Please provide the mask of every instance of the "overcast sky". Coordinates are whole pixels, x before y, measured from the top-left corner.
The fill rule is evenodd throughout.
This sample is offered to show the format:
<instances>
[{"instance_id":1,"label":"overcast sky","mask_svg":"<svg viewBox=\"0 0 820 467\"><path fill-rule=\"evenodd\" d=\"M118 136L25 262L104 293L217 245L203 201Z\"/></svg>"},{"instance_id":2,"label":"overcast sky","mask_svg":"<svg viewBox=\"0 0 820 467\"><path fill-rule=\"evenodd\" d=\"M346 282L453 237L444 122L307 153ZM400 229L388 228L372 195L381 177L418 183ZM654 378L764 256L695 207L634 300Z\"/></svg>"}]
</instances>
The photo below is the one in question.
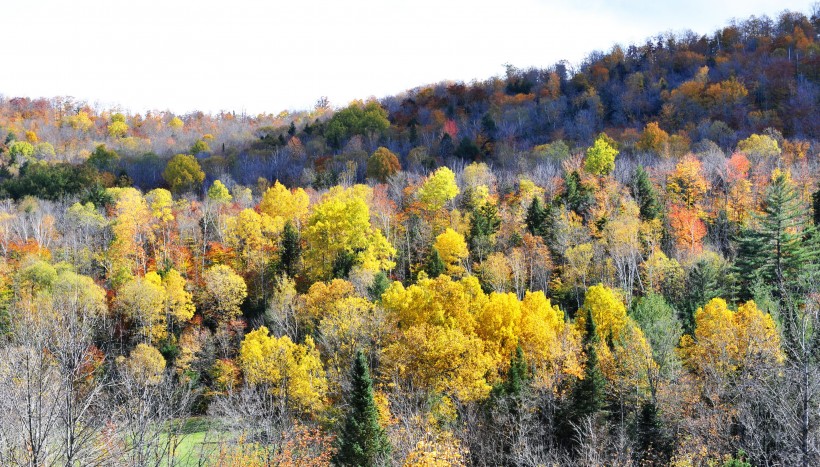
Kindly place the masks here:
<instances>
[{"instance_id":1,"label":"overcast sky","mask_svg":"<svg viewBox=\"0 0 820 467\"><path fill-rule=\"evenodd\" d=\"M576 64L592 50L608 50L616 43L627 45L665 31L693 30L699 34L710 33L731 19L766 14L774 18L785 8L808 13L810 2L783 0L716 1L712 0L662 1L462 0L290 0L286 2L266 0L196 1L182 0L16 0L3 5L0 93L6 96L49 97L63 95L135 112L170 109L175 112L232 110L253 113L310 108L320 96L328 96L333 106L342 106L353 99L394 94L421 85L447 80L471 81L502 74L504 62L519 67L546 67L564 58Z\"/></svg>"}]
</instances>

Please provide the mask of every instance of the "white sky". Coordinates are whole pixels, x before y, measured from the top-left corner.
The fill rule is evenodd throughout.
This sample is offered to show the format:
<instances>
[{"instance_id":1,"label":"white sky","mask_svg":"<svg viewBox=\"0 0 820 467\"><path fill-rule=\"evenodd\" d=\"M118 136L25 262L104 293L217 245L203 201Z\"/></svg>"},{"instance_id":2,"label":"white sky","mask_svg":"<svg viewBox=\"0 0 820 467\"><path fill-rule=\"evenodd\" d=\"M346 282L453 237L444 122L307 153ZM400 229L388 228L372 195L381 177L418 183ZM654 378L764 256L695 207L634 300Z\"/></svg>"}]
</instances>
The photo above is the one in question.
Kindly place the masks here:
<instances>
[{"instance_id":1,"label":"white sky","mask_svg":"<svg viewBox=\"0 0 820 467\"><path fill-rule=\"evenodd\" d=\"M546 67L564 58L576 64L592 50L609 50L613 45L640 42L663 31L691 29L699 34L710 33L731 19L766 14L775 19L784 8L809 13L810 1L772 0L691 0L685 1L629 0L510 0L496 1L474 0L233 0L229 1L181 0L14 0L2 6L0 93L6 96L50 97L63 95L135 112L170 109L175 112L232 110L252 113L311 108L319 96L328 96L333 106L343 106L354 98L381 97L442 80L469 81L502 74L504 62L520 67Z\"/></svg>"}]
</instances>

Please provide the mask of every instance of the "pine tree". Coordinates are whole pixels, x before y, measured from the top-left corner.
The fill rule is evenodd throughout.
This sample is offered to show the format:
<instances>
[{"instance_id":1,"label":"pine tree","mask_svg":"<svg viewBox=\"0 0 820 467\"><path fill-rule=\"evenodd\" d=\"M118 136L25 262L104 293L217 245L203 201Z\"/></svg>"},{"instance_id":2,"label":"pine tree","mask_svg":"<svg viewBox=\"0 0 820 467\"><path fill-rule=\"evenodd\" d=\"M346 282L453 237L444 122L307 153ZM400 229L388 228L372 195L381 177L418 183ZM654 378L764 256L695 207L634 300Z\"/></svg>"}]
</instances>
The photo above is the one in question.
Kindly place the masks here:
<instances>
[{"instance_id":1,"label":"pine tree","mask_svg":"<svg viewBox=\"0 0 820 467\"><path fill-rule=\"evenodd\" d=\"M378 425L378 411L375 404L372 381L367 362L364 355L361 351L357 351L351 374L351 391L348 396L349 409L344 420L338 439L338 451L334 457L334 464L341 466L371 466L386 463L386 457L392 451L384 430Z\"/></svg>"},{"instance_id":2,"label":"pine tree","mask_svg":"<svg viewBox=\"0 0 820 467\"><path fill-rule=\"evenodd\" d=\"M591 192L588 188L584 187L581 181L580 175L576 170L566 174L564 179L565 185L565 190L563 197L568 209L572 210L579 215L584 216L589 207L593 202L593 197Z\"/></svg>"},{"instance_id":3,"label":"pine tree","mask_svg":"<svg viewBox=\"0 0 820 467\"><path fill-rule=\"evenodd\" d=\"M287 221L282 234L282 238L280 258L280 270L292 277L295 275L298 262L301 252L301 245L298 232L291 221Z\"/></svg>"},{"instance_id":4,"label":"pine tree","mask_svg":"<svg viewBox=\"0 0 820 467\"><path fill-rule=\"evenodd\" d=\"M473 211L471 219L471 225L469 235L469 244L474 254L480 263L484 258L492 248L492 235L496 233L500 228L501 220L499 216L497 207L491 203L487 202Z\"/></svg>"},{"instance_id":5,"label":"pine tree","mask_svg":"<svg viewBox=\"0 0 820 467\"><path fill-rule=\"evenodd\" d=\"M584 378L577 381L573 390L571 398L573 422L577 423L601 411L604 405L605 387L606 383L600 366L597 351L599 340L597 329L592 313L587 310L585 324L585 333L583 344L586 360L584 371Z\"/></svg>"},{"instance_id":6,"label":"pine tree","mask_svg":"<svg viewBox=\"0 0 820 467\"><path fill-rule=\"evenodd\" d=\"M662 421L658 413L657 405L653 402L647 401L642 404L641 410L638 416L636 429L637 447L636 454L638 454L639 465L667 465L669 461L674 447L671 438L665 429Z\"/></svg>"},{"instance_id":7,"label":"pine tree","mask_svg":"<svg viewBox=\"0 0 820 467\"><path fill-rule=\"evenodd\" d=\"M445 272L445 265L442 258L439 253L437 249L433 247L427 260L425 267L425 271L430 278L436 278Z\"/></svg>"},{"instance_id":8,"label":"pine tree","mask_svg":"<svg viewBox=\"0 0 820 467\"><path fill-rule=\"evenodd\" d=\"M493 395L496 397L509 396L515 398L520 397L524 391L529 379L527 364L521 347L517 346L515 353L512 357L510 362L510 366L507 372L507 376L504 381L493 388Z\"/></svg>"},{"instance_id":9,"label":"pine tree","mask_svg":"<svg viewBox=\"0 0 820 467\"><path fill-rule=\"evenodd\" d=\"M379 271L375 276L372 283L367 290L371 300L375 301L379 300L384 292L386 291L390 284L390 281L384 271Z\"/></svg>"},{"instance_id":10,"label":"pine tree","mask_svg":"<svg viewBox=\"0 0 820 467\"><path fill-rule=\"evenodd\" d=\"M636 168L634 176L634 183L632 187L632 195L638 203L640 208L640 216L643 221L650 220L659 217L661 211L654 188L644 167L639 164Z\"/></svg>"},{"instance_id":11,"label":"pine tree","mask_svg":"<svg viewBox=\"0 0 820 467\"><path fill-rule=\"evenodd\" d=\"M756 217L758 227L744 230L738 242L738 257L736 263L736 271L741 282L742 296L748 296L750 287L755 279L759 279L768 284L772 284L776 297L783 299L787 293L787 284L795 284L801 276L810 270L818 254L815 247L815 227L808 222L806 212L787 173L777 170L773 175L771 183L765 191L762 214Z\"/></svg>"},{"instance_id":12,"label":"pine tree","mask_svg":"<svg viewBox=\"0 0 820 467\"><path fill-rule=\"evenodd\" d=\"M543 207L539 198L534 196L533 199L527 211L525 222L528 230L532 235L543 236L545 228L546 215L547 215L546 211Z\"/></svg>"}]
</instances>

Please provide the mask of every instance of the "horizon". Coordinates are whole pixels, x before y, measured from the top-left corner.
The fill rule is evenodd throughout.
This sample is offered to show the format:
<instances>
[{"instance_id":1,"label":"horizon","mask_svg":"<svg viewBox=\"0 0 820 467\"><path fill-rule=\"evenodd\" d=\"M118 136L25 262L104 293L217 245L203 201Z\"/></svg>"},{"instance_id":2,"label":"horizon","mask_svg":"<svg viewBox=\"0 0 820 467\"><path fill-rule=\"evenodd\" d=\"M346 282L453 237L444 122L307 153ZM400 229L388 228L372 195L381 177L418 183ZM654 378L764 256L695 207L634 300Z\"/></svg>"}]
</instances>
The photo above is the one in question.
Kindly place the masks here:
<instances>
[{"instance_id":1,"label":"horizon","mask_svg":"<svg viewBox=\"0 0 820 467\"><path fill-rule=\"evenodd\" d=\"M339 108L356 99L383 98L435 83L480 81L503 75L505 62L521 69L546 68L565 59L575 67L591 53L642 42L661 33L690 31L706 36L734 20L766 15L775 20L782 10L806 11L810 6L802 2L753 1L712 4L705 2L594 1L580 6L565 2L554 6L543 0L516 0L501 8L490 2L452 2L440 5L428 0L411 4L388 5L372 0L343 4L314 0L298 5L256 5L253 0L237 0L227 12L222 2L201 2L191 10L187 1L170 4L150 0L137 7L87 0L70 4L52 0L18 2L6 8L10 18L41 18L40 27L32 35L30 21L15 21L7 25L8 36L22 38L21 44L6 51L7 67L0 93L7 98L19 97L42 98L69 96L97 107L135 113L167 110L179 115L200 111L213 115L222 111L251 115L310 110L320 97L327 96L332 107Z\"/></svg>"}]
</instances>

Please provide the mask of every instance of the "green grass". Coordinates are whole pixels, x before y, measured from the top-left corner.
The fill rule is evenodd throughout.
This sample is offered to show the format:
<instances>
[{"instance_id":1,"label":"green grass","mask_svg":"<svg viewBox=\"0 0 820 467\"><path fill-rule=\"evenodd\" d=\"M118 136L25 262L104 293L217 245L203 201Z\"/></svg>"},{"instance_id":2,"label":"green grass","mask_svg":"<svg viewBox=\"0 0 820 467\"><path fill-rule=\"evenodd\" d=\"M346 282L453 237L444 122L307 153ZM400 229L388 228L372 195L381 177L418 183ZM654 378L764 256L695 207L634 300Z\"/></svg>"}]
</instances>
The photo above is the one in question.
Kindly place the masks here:
<instances>
[{"instance_id":1,"label":"green grass","mask_svg":"<svg viewBox=\"0 0 820 467\"><path fill-rule=\"evenodd\" d=\"M179 443L176 448L175 457L177 464L183 467L191 467L209 464L207 462L201 463L202 459L209 459L218 453L219 445L215 442L224 436L224 433L214 424L213 420L203 417L193 417L186 420L181 427L179 437Z\"/></svg>"}]
</instances>

